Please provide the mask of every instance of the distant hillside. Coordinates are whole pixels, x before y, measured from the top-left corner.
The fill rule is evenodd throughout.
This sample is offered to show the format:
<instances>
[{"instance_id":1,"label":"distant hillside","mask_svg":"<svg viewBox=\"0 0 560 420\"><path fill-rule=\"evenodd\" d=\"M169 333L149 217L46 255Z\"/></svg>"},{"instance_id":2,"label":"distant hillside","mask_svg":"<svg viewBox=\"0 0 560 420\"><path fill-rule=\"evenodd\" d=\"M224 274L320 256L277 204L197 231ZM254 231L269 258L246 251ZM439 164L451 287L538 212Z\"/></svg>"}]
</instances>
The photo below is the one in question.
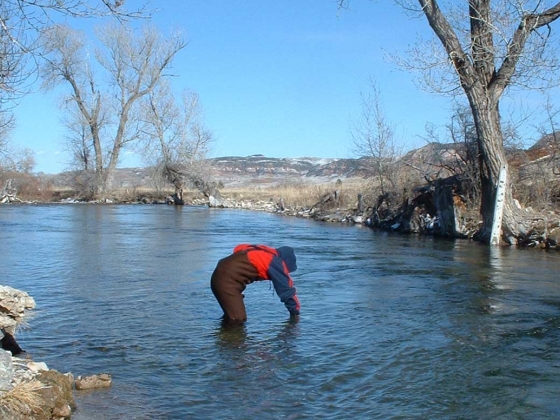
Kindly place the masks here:
<instances>
[{"instance_id":1,"label":"distant hillside","mask_svg":"<svg viewBox=\"0 0 560 420\"><path fill-rule=\"evenodd\" d=\"M233 187L247 185L261 185L266 186L284 183L321 183L334 182L338 179L362 179L371 177L371 158L355 158L325 159L312 157L290 158L272 158L261 155L253 155L245 157L234 156L220 157L209 160L212 180L220 182L226 187ZM409 172L409 179L417 178L421 183L425 175L447 176L438 169L442 166L453 166L458 161L457 153L464 148L464 144L450 144L431 143L421 148L410 151L401 159L405 164L402 169ZM536 170L532 169L550 155L554 161L559 161L552 149L557 150L558 146L552 140L549 134L526 151L519 150L514 153L510 164L520 169L520 174L522 179L533 175ZM126 168L117 170L114 187L121 188L152 187L152 176L148 168ZM73 172L66 172L50 177L55 186L60 187L72 185ZM560 163L556 163L549 171L553 177Z\"/></svg>"},{"instance_id":2,"label":"distant hillside","mask_svg":"<svg viewBox=\"0 0 560 420\"><path fill-rule=\"evenodd\" d=\"M216 182L221 182L224 186L229 187L248 185L261 185L266 186L284 183L296 183L300 182L313 183L319 183L334 182L338 179L361 178L368 177L367 159L325 159L309 157L297 158L270 158L259 154L245 157L228 156L210 159L211 177ZM152 187L152 176L150 170L146 168L120 168L115 175L115 188ZM54 185L60 188L71 185L74 176L74 172L65 172L60 174L49 176Z\"/></svg>"},{"instance_id":3,"label":"distant hillside","mask_svg":"<svg viewBox=\"0 0 560 420\"><path fill-rule=\"evenodd\" d=\"M314 183L323 183L339 179L358 178L365 178L368 174L366 159L325 159L309 157L295 158L270 158L259 154L245 157L220 157L212 160L212 177L227 186L246 184L262 184L267 185L281 183L298 182L302 181Z\"/></svg>"}]
</instances>

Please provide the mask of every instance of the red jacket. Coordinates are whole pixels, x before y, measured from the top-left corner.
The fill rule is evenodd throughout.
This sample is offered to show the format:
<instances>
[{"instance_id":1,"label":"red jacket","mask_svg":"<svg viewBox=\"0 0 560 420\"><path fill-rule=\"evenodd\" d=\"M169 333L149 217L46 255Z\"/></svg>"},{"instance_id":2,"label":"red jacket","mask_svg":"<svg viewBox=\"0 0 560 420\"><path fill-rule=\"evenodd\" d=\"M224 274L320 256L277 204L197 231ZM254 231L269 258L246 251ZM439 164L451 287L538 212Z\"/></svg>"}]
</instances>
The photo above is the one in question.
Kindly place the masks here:
<instances>
[{"instance_id":1,"label":"red jacket","mask_svg":"<svg viewBox=\"0 0 560 420\"><path fill-rule=\"evenodd\" d=\"M276 249L265 245L260 245L240 244L234 248L234 254L240 252L246 252L250 263L254 266L258 273L258 277L254 279L248 279L249 281L256 280L268 280L272 281L275 291L288 310L293 315L299 315L300 307L299 299L296 294L296 289L292 279L290 273L297 270L296 257L293 248L285 246Z\"/></svg>"}]
</instances>

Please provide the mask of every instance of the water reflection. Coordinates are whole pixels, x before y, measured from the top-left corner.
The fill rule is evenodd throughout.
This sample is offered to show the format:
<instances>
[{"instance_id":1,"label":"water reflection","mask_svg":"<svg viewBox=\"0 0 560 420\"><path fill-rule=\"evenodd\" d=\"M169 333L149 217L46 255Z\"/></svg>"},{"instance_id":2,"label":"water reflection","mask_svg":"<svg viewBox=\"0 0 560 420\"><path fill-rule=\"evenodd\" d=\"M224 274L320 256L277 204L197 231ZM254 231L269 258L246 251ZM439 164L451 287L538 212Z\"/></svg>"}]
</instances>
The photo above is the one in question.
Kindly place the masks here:
<instances>
[{"instance_id":1,"label":"water reflection","mask_svg":"<svg viewBox=\"0 0 560 420\"><path fill-rule=\"evenodd\" d=\"M247 328L245 324L233 324L229 323L226 319L222 318L219 322L219 325L216 330L217 345L221 348L225 349L232 348L239 348L245 345L247 338Z\"/></svg>"},{"instance_id":2,"label":"water reflection","mask_svg":"<svg viewBox=\"0 0 560 420\"><path fill-rule=\"evenodd\" d=\"M233 349L246 348L250 345L269 343L279 344L289 346L291 341L295 339L299 333L299 317L291 317L282 324L282 328L277 332L275 336L263 338L256 334L249 333L246 324L232 324L222 317L216 330L216 336L217 344L220 348L227 349Z\"/></svg>"}]
</instances>

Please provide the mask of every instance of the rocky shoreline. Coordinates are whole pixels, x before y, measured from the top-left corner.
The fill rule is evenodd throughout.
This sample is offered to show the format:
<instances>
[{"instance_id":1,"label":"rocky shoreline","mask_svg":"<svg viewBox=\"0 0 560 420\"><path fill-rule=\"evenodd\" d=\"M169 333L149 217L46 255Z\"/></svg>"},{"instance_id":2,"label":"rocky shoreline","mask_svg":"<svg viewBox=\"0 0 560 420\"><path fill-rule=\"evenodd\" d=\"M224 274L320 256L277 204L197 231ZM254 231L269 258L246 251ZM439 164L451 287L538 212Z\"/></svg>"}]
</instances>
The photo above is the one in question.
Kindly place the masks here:
<instances>
[{"instance_id":1,"label":"rocky shoreline","mask_svg":"<svg viewBox=\"0 0 560 420\"><path fill-rule=\"evenodd\" d=\"M72 373L61 373L55 370L49 369L45 362L35 362L29 354L21 349L14 336L19 325L25 321L35 307L35 300L25 292L6 286L0 286L0 326L3 336L1 340L0 359L0 418L14 420L56 420L69 419L76 408L73 393L74 389L78 390L102 388L111 386L111 377L107 374L92 375L84 377L78 376L75 380Z\"/></svg>"}]
</instances>

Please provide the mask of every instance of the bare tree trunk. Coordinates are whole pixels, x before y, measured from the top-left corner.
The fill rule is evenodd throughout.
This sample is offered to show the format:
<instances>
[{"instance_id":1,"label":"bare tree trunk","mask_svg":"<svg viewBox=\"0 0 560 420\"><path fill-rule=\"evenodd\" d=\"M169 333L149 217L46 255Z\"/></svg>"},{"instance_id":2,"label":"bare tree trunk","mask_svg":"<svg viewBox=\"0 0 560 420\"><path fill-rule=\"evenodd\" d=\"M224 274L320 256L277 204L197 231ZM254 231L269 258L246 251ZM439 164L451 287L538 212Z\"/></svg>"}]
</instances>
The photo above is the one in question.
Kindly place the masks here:
<instances>
[{"instance_id":1,"label":"bare tree trunk","mask_svg":"<svg viewBox=\"0 0 560 420\"><path fill-rule=\"evenodd\" d=\"M481 190L481 205L480 212L483 223L475 238L485 243L489 243L493 221L495 216L494 211L500 170L507 162L503 145L503 140L498 105L489 103L485 92L476 92L476 89L471 89L469 98L478 136L479 161ZM510 244L515 244L519 235L519 227L520 215L513 204L512 189L510 185L506 189L506 196L504 202L504 210L502 222L502 238Z\"/></svg>"},{"instance_id":2,"label":"bare tree trunk","mask_svg":"<svg viewBox=\"0 0 560 420\"><path fill-rule=\"evenodd\" d=\"M98 133L98 130L92 128L92 135L94 147L95 157L95 171L94 180L93 193L95 197L101 197L105 192L105 174L103 160L103 154Z\"/></svg>"}]
</instances>

